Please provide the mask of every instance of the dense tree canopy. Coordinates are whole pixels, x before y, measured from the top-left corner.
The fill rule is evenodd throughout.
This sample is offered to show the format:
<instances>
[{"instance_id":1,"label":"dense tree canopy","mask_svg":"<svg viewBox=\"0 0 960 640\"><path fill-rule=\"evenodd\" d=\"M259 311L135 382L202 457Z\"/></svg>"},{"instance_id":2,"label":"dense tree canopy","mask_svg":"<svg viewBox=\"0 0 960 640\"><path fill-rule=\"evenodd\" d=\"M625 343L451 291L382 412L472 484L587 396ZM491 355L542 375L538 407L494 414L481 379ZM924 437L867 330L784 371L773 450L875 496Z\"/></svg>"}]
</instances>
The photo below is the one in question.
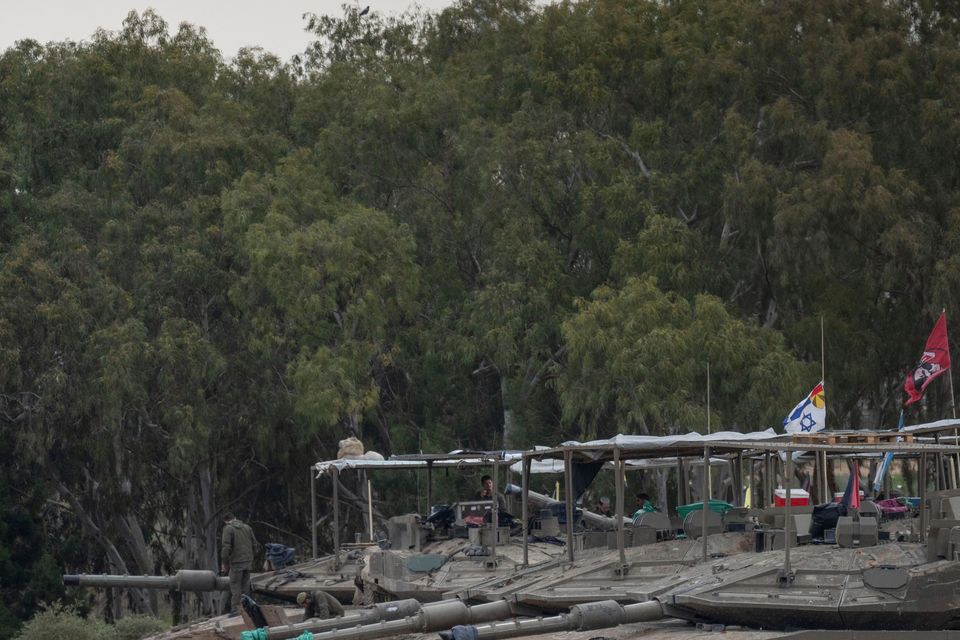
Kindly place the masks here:
<instances>
[{"instance_id":1,"label":"dense tree canopy","mask_svg":"<svg viewBox=\"0 0 960 640\"><path fill-rule=\"evenodd\" d=\"M960 116L960 31L954 5L936 0L841 2L589 0L536 4L528 0L462 0L439 14L363 15L347 6L342 16L309 16L314 45L288 63L254 48L225 59L199 26L171 30L159 15L130 13L119 31L101 31L83 43L20 42L0 55L0 429L0 565L14 580L0 585L0 629L11 630L42 599L60 597L50 568L152 573L183 567L215 568L218 516L227 507L249 516L261 535L303 545L308 538L307 465L336 454L338 440L352 434L382 453L555 444L559 439L706 429L707 362L710 369L712 427L748 431L773 426L819 380L824 323L828 422L858 429L896 425L902 380L942 307L953 320L960 311ZM946 415L951 397L944 381L910 412L908 423Z\"/></svg>"}]
</instances>

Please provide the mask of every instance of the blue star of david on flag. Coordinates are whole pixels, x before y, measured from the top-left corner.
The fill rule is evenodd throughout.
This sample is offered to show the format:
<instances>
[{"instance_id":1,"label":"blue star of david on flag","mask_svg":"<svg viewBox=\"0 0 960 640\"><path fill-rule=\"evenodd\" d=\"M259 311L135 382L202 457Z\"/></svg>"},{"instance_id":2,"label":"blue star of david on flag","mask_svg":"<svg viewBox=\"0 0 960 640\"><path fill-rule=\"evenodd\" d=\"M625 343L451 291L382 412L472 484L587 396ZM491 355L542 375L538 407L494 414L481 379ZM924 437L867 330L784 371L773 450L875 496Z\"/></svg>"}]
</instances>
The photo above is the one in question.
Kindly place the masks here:
<instances>
[{"instance_id":1,"label":"blue star of david on flag","mask_svg":"<svg viewBox=\"0 0 960 640\"><path fill-rule=\"evenodd\" d=\"M783 422L786 433L811 433L825 429L825 393L822 381L794 408Z\"/></svg>"}]
</instances>

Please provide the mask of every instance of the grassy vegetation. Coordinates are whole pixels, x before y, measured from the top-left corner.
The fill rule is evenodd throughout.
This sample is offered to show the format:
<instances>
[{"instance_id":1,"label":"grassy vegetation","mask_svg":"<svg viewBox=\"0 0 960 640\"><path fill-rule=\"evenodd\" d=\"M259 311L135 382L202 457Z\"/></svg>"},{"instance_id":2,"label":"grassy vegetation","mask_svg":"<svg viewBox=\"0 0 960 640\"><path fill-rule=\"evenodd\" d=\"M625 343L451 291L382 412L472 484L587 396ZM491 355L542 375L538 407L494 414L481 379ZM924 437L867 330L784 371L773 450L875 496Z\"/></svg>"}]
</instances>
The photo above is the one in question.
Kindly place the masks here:
<instances>
[{"instance_id":1,"label":"grassy vegetation","mask_svg":"<svg viewBox=\"0 0 960 640\"><path fill-rule=\"evenodd\" d=\"M135 615L122 618L115 625L83 617L76 608L56 603L45 607L22 627L15 640L49 640L53 638L69 638L73 640L136 640L161 630L165 627L164 623L157 619L149 616Z\"/></svg>"}]
</instances>

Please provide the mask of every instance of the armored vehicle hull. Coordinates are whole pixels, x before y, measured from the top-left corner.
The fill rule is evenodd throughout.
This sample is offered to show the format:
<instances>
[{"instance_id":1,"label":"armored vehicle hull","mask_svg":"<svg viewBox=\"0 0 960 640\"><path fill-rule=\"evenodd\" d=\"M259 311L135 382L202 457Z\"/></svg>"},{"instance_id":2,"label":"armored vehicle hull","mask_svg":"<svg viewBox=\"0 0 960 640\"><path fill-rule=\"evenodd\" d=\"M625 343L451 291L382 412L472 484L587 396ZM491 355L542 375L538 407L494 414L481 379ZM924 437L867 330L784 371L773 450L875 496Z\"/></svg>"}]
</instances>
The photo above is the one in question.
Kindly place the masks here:
<instances>
[{"instance_id":1,"label":"armored vehicle hull","mask_svg":"<svg viewBox=\"0 0 960 640\"><path fill-rule=\"evenodd\" d=\"M631 593L633 601L659 600L667 615L695 621L708 621L765 628L884 629L953 629L960 623L960 563L948 560L927 562L925 544L898 543L860 549L816 546L797 548L792 551L792 571L784 572L783 552L768 552L730 557L690 569Z\"/></svg>"}]
</instances>

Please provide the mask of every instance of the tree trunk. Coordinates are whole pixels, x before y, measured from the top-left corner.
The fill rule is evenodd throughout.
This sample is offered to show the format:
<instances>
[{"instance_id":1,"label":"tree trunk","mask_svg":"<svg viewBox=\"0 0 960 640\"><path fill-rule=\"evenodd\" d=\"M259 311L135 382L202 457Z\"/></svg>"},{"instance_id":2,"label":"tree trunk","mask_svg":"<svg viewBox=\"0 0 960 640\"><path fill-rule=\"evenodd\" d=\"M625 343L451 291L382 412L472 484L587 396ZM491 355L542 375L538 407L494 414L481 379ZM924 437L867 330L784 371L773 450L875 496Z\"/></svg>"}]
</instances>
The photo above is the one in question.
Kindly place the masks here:
<instances>
[{"instance_id":1,"label":"tree trunk","mask_svg":"<svg viewBox=\"0 0 960 640\"><path fill-rule=\"evenodd\" d=\"M665 512L668 510L669 500L669 495L667 485L667 472L657 469L655 480L657 488L656 492L659 508Z\"/></svg>"},{"instance_id":2,"label":"tree trunk","mask_svg":"<svg viewBox=\"0 0 960 640\"><path fill-rule=\"evenodd\" d=\"M501 375L500 380L501 401L503 408L503 430L502 447L507 450L513 446L513 437L514 425L513 412L509 406L508 401L507 384L506 377Z\"/></svg>"},{"instance_id":3,"label":"tree trunk","mask_svg":"<svg viewBox=\"0 0 960 640\"><path fill-rule=\"evenodd\" d=\"M128 511L127 514L115 518L115 523L122 535L129 551L137 566L139 573L143 575L152 575L156 571L153 559L145 541L141 527L135 514ZM151 612L155 617L158 613L158 595L156 590L150 588L147 592Z\"/></svg>"},{"instance_id":4,"label":"tree trunk","mask_svg":"<svg viewBox=\"0 0 960 640\"><path fill-rule=\"evenodd\" d=\"M84 528L102 545L107 555L108 562L112 572L122 574L129 574L126 563L114 544L94 521L77 499L66 487L62 482L58 482L58 489L65 497L72 508L83 524ZM144 593L147 590L136 588L127 589L131 596L133 609L139 613L151 613L149 600ZM114 612L119 614L119 604Z\"/></svg>"},{"instance_id":5,"label":"tree trunk","mask_svg":"<svg viewBox=\"0 0 960 640\"><path fill-rule=\"evenodd\" d=\"M214 507L215 503L212 484L212 477L208 466L205 465L198 470L193 482L192 490L188 491L187 500L187 537L185 544L187 559L187 566L192 569L201 569L219 571L216 539L218 520ZM197 612L200 616L207 617L219 613L224 601L222 592L200 592L197 596Z\"/></svg>"}]
</instances>

